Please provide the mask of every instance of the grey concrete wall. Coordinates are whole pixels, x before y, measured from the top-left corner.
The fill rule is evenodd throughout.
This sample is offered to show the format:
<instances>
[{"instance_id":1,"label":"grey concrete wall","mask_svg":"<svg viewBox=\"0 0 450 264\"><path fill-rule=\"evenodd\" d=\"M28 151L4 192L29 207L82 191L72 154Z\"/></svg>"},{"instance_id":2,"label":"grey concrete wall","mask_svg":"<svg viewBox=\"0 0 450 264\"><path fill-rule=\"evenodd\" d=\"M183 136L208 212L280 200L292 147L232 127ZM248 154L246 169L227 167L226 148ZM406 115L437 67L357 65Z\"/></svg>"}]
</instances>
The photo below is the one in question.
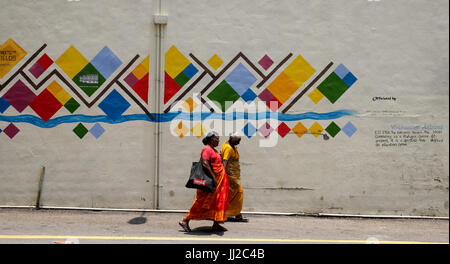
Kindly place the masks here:
<instances>
[{"instance_id":1,"label":"grey concrete wall","mask_svg":"<svg viewBox=\"0 0 450 264\"><path fill-rule=\"evenodd\" d=\"M72 131L77 123L64 123L52 128L44 128L28 123L13 123L21 130L13 139L0 132L0 205L33 205L41 166L47 167L41 204L51 206L142 208L189 209L196 191L184 188L192 161L197 160L202 147L201 140L190 129L201 122L206 131L219 131L222 144L230 132L240 132L243 138L240 147L245 211L257 211L448 216L448 53L448 1L343 1L183 1L179 0L161 1L32 1L19 5L14 1L5 1L5 7L0 10L0 43L11 38L27 51L27 56L0 80L2 86L32 54L46 42L45 51L54 61L72 44L90 61L106 45L123 63L106 82L110 81L137 55L141 55L119 80L125 85L124 77L149 54L149 104L143 102L129 89L147 111L161 117L160 122L138 120L119 123L99 122L107 131L97 139L88 133L81 141ZM222 121L220 117L201 121L190 121L177 117L172 120L162 113L172 105L170 113L190 113L181 105L191 96L199 106L193 112L210 112L197 96L206 88L203 99L220 113L207 96L241 63L257 80L249 87L257 94L267 88L300 54L315 70L314 74L287 99L276 113L281 115L273 119ZM250 139L241 130L248 121L258 128L268 121L275 128L281 123L279 117L294 117L307 112L323 114L327 119L290 119L283 122L291 129L300 122L308 129L316 122L324 129L333 121L341 130L335 137L323 129L329 139L307 133L300 138L292 132L283 137L272 131L270 138L275 143L268 147L260 145L269 142L259 131ZM164 102L164 89L159 87L158 78L164 79L164 71L183 62L166 59L159 68L157 59L175 47L198 71L170 100ZM308 97L340 64L345 65L358 79L334 104L325 98L316 103ZM37 114L29 107L20 113L10 106L0 117L0 129L4 130L10 123L5 117ZM122 115L146 114L119 85L115 84L110 88L116 90L132 105ZM88 116L105 115L98 105L108 95L109 90L92 107L82 106L74 113ZM157 27L153 22L153 14L168 15L168 24L162 26L162 54L158 48ZM226 113L249 111L241 99ZM267 70L257 62L267 54L274 62ZM208 62L215 53L223 62L216 70ZM280 63L293 53L258 89L257 84ZM349 121L356 129L356 133L347 136L342 130ZM174 131L181 122L189 131L180 138ZM294 100L316 76L317 81L298 101ZM61 69L54 64L43 75L35 80L25 67L25 73L38 83L52 69ZM16 80L24 80L23 75L18 75L0 93L3 97ZM353 114L330 118L329 113L344 110ZM52 118L69 115L62 108ZM331 61L332 65L319 79L319 74ZM84 96L90 100L101 92L103 86L91 97ZM258 105L257 112L271 111ZM160 127L159 150L157 132L158 123ZM62 85L72 97L78 96ZM83 123L89 129L96 123Z\"/></svg>"}]
</instances>

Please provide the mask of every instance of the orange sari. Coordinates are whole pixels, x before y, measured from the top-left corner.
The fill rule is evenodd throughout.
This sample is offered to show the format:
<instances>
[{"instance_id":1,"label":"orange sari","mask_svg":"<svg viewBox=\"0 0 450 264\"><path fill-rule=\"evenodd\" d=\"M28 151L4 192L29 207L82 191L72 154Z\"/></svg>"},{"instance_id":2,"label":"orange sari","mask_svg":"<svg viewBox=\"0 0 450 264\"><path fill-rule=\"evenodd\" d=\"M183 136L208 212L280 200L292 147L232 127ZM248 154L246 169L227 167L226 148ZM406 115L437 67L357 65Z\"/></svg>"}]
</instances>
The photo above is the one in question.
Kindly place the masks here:
<instances>
[{"instance_id":1,"label":"orange sari","mask_svg":"<svg viewBox=\"0 0 450 264\"><path fill-rule=\"evenodd\" d=\"M202 150L201 158L210 160L210 164L215 174L217 185L214 193L208 193L197 189L197 194L193 204L189 212L185 218L187 220L212 220L218 222L223 222L227 219L226 213L228 208L229 184L227 175L223 166L222 159L217 151L208 145L206 145Z\"/></svg>"}]
</instances>

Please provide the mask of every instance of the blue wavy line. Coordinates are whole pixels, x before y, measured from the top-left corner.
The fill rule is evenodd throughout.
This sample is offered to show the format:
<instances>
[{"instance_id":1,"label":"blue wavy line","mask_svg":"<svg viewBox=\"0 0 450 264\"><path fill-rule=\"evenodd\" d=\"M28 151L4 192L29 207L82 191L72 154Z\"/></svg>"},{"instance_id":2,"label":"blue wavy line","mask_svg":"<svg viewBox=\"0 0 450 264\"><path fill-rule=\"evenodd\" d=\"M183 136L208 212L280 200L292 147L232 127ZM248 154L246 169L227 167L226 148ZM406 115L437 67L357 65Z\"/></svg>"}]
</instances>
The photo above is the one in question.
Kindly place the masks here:
<instances>
[{"instance_id":1,"label":"blue wavy line","mask_svg":"<svg viewBox=\"0 0 450 264\"><path fill-rule=\"evenodd\" d=\"M241 119L249 120L272 119L276 119L280 121L295 121L308 119L315 120L328 120L337 119L344 116L356 116L358 112L351 110L341 110L327 113L320 113L310 112L298 114L286 114L269 112L251 113L236 112L232 113L209 113L202 112L194 113L174 112L157 114L152 114L155 120L151 120L146 114L139 114L123 115L116 119L112 119L105 115L92 116L84 115L71 115L58 117L51 119L46 122L39 117L31 115L6 116L0 115L0 121L15 123L28 123L43 128L52 128L65 123L95 123L99 122L111 124L115 124L133 121L164 122L169 122L175 120L187 120L198 121L210 119L220 119L230 121Z\"/></svg>"}]
</instances>

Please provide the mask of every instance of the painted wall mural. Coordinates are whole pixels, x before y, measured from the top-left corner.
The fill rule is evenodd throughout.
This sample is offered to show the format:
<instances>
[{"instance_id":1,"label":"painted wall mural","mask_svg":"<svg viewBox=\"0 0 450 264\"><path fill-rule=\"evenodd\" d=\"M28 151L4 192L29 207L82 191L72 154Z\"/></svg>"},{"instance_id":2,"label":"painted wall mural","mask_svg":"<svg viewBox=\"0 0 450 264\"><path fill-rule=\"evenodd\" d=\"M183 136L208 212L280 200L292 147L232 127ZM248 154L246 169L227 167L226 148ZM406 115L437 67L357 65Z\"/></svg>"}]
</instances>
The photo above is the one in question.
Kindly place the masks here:
<instances>
[{"instance_id":1,"label":"painted wall mural","mask_svg":"<svg viewBox=\"0 0 450 264\"><path fill-rule=\"evenodd\" d=\"M106 45L89 61L76 47L70 46L56 60L45 53L46 43L29 55L21 46L10 38L0 48L0 133L12 139L19 133L21 123L28 123L40 128L52 128L61 124L74 123L73 134L81 139L89 133L98 140L104 132L106 125L137 121L156 122L175 122L170 132L180 138L190 135L200 137L209 131L202 122L213 119L224 120L245 120L238 131L250 139L258 134L265 139L274 132L282 138L294 133L300 139L304 134L321 135L335 137L340 133L350 137L358 130L350 120L344 123L338 119L345 116L356 116L356 111L345 109L324 113L312 112L293 114L287 112L303 98L310 100L317 105L325 98L333 105L357 82L357 77L343 64L329 63L322 68L317 69L301 55L288 54L277 63L267 53L255 64L240 52L227 63L215 53L205 64L190 52L187 57L175 46L170 46L165 55L164 89L162 93L163 109L161 113L149 113L150 105L155 99L149 100L150 55L142 57L138 55L127 59L120 58ZM246 107L257 103L265 105L263 110L259 107L256 112L241 110L237 105ZM267 122L261 125L257 121L273 118L274 112L277 125ZM101 110L105 115L87 115L94 108ZM315 122L308 128L303 122L307 119ZM36 114L24 114L24 109L30 109ZM142 112L136 113L131 106L137 106Z\"/></svg>"}]
</instances>

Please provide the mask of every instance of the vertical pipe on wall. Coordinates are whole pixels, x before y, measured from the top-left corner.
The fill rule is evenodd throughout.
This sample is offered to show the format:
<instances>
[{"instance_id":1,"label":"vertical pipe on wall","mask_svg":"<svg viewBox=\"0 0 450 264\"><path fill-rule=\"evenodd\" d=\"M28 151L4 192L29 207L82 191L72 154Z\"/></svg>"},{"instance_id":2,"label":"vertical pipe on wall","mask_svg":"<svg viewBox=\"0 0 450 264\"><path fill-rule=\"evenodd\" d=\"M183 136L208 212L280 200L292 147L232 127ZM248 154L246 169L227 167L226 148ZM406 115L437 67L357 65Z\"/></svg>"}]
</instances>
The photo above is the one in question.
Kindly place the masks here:
<instances>
[{"instance_id":1,"label":"vertical pipe on wall","mask_svg":"<svg viewBox=\"0 0 450 264\"><path fill-rule=\"evenodd\" d=\"M163 88L163 75L164 71L163 54L163 47L164 29L163 25L167 24L167 16L162 16L162 0L157 0L157 13L154 17L154 22L156 26L156 93L156 107L158 114L162 112L161 105L161 92ZM161 135L161 127L158 116L156 120L155 133L156 138L155 151L155 168L154 191L154 209L160 209L160 196L159 192L160 186L160 165L161 143L162 140Z\"/></svg>"}]
</instances>

